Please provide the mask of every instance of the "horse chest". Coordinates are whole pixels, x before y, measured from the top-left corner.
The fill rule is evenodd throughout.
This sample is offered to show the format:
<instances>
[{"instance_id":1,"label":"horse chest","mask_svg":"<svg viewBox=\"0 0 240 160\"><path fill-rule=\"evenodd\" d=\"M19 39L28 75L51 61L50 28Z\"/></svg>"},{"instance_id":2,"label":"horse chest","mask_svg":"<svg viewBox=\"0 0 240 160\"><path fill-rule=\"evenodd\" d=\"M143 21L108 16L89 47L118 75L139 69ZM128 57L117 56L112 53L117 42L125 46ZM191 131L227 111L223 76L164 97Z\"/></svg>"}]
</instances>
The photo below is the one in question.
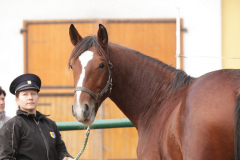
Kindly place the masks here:
<instances>
[{"instance_id":1,"label":"horse chest","mask_svg":"<svg viewBox=\"0 0 240 160\"><path fill-rule=\"evenodd\" d=\"M168 116L164 118L164 116L155 118L157 119L152 118L152 122L156 122L154 123L148 124L152 126L144 127L139 130L139 138L138 147L137 151L138 159L143 160L147 159L152 160L152 159L157 160L166 160L164 159L171 160L181 160L182 158L181 146L180 137L178 129L178 124L179 106L181 105L177 105L173 111ZM165 123L155 123L160 121Z\"/></svg>"},{"instance_id":2,"label":"horse chest","mask_svg":"<svg viewBox=\"0 0 240 160\"><path fill-rule=\"evenodd\" d=\"M156 143L144 143L144 144L140 142L141 143L138 143L137 155L139 160L172 160L181 160L182 154L179 147L177 145L173 146L168 146L166 142L166 144L162 144L160 145Z\"/></svg>"},{"instance_id":3,"label":"horse chest","mask_svg":"<svg viewBox=\"0 0 240 160\"><path fill-rule=\"evenodd\" d=\"M137 151L137 155L139 160L166 160L164 159L171 160L181 160L182 158L181 146L180 146L178 137L176 135L172 134L167 134L157 135L156 132L154 133L150 133L148 137L140 137L139 139Z\"/></svg>"},{"instance_id":4,"label":"horse chest","mask_svg":"<svg viewBox=\"0 0 240 160\"><path fill-rule=\"evenodd\" d=\"M158 148L156 144L154 144L151 142L144 143L143 141L139 140L138 145L137 152L138 160L161 160L159 150L158 152Z\"/></svg>"}]
</instances>

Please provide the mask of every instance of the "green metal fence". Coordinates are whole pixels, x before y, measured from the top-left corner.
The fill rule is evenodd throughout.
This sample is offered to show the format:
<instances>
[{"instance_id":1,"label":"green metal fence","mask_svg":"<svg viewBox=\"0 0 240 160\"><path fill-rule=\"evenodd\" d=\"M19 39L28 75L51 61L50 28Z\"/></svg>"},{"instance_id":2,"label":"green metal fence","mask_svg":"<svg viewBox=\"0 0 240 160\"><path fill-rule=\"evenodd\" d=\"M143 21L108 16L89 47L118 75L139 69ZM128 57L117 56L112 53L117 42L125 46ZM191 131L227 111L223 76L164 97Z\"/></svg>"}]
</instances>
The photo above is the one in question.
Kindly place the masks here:
<instances>
[{"instance_id":1,"label":"green metal fence","mask_svg":"<svg viewBox=\"0 0 240 160\"><path fill-rule=\"evenodd\" d=\"M129 119L125 118L126 119L113 119L99 120L95 120L91 126L89 127L92 129L97 129L114 128L132 127L134 127L132 123L131 123ZM57 122L57 125L60 131L77 130L83 130L87 129L87 125L83 125L82 123L75 121L71 121L73 122Z\"/></svg>"},{"instance_id":2,"label":"green metal fence","mask_svg":"<svg viewBox=\"0 0 240 160\"><path fill-rule=\"evenodd\" d=\"M90 127L92 129L97 129L114 128L119 128L130 127L134 127L132 123L131 123L129 119L125 118L123 119L113 119L99 120L95 120L93 123ZM56 123L60 131L78 130L83 130L87 129L87 125L83 125L82 123L75 121L71 121L69 122L58 122ZM1 125L0 128L2 127Z\"/></svg>"}]
</instances>

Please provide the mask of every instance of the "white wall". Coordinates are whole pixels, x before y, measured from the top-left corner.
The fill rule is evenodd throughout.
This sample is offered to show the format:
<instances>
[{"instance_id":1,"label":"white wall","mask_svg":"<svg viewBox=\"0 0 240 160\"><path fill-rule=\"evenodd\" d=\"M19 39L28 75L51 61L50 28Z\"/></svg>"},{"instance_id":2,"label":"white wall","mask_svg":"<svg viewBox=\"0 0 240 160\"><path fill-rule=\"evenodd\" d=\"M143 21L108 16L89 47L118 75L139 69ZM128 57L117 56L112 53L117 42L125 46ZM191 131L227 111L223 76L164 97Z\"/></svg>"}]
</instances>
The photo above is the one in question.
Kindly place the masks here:
<instances>
[{"instance_id":1,"label":"white wall","mask_svg":"<svg viewBox=\"0 0 240 160\"><path fill-rule=\"evenodd\" d=\"M14 102L15 97L9 93L9 85L14 78L23 73L23 37L20 33L24 20L55 20L59 19L63 20L74 19L124 19L169 18L176 18L176 0L43 0L39 1L29 0L0 0L0 63L1 65L0 70L1 74L0 81L0 86L7 91L6 104L6 111L8 115L13 116L17 107L15 101ZM179 0L180 8L180 16L184 21L184 27L189 31L184 34L184 55L191 56L208 56L221 57L221 0ZM221 59L215 58L187 58L184 63L185 71L192 76L199 76L207 72L221 68Z\"/></svg>"}]
</instances>

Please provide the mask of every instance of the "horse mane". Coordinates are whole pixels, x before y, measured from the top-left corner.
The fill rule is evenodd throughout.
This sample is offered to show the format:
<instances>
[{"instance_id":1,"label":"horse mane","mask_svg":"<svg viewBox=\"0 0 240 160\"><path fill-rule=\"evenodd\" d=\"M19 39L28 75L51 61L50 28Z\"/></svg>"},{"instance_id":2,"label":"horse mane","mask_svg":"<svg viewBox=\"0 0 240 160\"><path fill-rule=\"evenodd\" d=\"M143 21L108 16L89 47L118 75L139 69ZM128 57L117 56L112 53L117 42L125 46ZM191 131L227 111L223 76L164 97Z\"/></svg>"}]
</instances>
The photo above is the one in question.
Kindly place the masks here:
<instances>
[{"instance_id":1,"label":"horse mane","mask_svg":"<svg viewBox=\"0 0 240 160\"><path fill-rule=\"evenodd\" d=\"M164 68L172 72L173 73L175 73L175 76L173 81L171 90L174 92L178 90L180 87L184 86L188 86L196 79L188 75L182 70L177 69L171 66L166 64L159 60L146 55L134 50L130 49L133 52L149 60L157 63L163 67Z\"/></svg>"}]
</instances>

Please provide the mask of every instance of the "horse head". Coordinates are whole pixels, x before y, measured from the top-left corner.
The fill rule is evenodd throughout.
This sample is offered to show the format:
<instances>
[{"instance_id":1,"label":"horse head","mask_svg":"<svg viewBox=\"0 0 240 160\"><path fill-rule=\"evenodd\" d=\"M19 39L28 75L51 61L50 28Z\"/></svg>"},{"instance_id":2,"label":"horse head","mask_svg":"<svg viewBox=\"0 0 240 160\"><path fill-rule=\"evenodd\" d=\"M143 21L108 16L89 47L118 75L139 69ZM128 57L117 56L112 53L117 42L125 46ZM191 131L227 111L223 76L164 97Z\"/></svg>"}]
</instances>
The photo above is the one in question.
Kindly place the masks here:
<instances>
[{"instance_id":1,"label":"horse head","mask_svg":"<svg viewBox=\"0 0 240 160\"><path fill-rule=\"evenodd\" d=\"M108 36L106 28L103 25L99 24L99 28L97 36L90 36L82 38L72 23L69 29L69 33L72 44L75 46L69 59L69 67L73 70L75 92L74 95L74 99L72 107L72 112L75 118L80 122L87 125L91 125L93 123L96 114L100 105L108 96L110 94L112 85L111 72L112 65L109 58L108 45Z\"/></svg>"}]
</instances>

